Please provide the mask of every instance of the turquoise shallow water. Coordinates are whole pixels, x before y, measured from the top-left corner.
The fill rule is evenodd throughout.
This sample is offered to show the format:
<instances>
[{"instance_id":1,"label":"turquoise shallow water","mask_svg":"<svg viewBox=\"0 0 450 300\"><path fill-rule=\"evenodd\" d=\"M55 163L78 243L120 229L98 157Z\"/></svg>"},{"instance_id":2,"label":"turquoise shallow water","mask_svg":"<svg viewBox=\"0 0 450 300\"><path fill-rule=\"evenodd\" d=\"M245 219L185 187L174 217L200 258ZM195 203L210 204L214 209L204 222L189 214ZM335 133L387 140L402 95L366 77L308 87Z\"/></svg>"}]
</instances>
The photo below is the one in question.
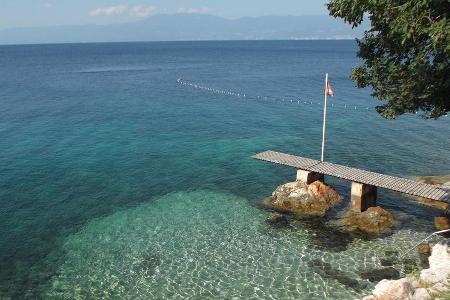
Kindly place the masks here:
<instances>
[{"instance_id":1,"label":"turquoise shallow water","mask_svg":"<svg viewBox=\"0 0 450 300\"><path fill-rule=\"evenodd\" d=\"M118 212L104 218L94 220L77 233L69 237L64 244L66 259L46 295L49 299L74 298L88 299L95 298L199 299L204 298L228 299L235 297L239 299L352 299L364 292L368 292L372 285L360 278L360 273L380 266L380 259L385 258L385 251L411 247L411 241L421 235L403 230L383 240L365 241L354 239L344 251L334 252L314 245L315 230L294 222L291 228L284 230L272 228L264 223L268 213L252 206L243 198L229 194L206 191L173 193L136 208ZM319 273L327 263L340 272L335 278Z\"/></svg>"},{"instance_id":2,"label":"turquoise shallow water","mask_svg":"<svg viewBox=\"0 0 450 300\"><path fill-rule=\"evenodd\" d=\"M345 201L322 222L295 221L289 229L269 229L263 221L268 214L257 205L278 185L294 178L294 170L254 161L249 156L264 150L271 149L318 158L320 153L321 121L321 95L324 72L330 72L336 96L331 103L328 125L327 160L406 177L449 173L450 125L448 118L428 122L412 115L393 121L382 120L371 108L377 103L368 96L368 91L355 89L348 79L350 68L358 63L354 42L218 42L0 46L0 234L0 298L72 298L75 294L83 298L125 296L212 298L242 297L318 299L323 297L349 299L370 289L371 283L361 278L359 271L377 266L384 246L404 249L432 230L432 216L437 212L416 205L401 195L380 190L380 203L395 214L397 221L395 234L370 241L343 235L325 226L345 208ZM250 96L244 99L179 85L176 80L180 77L194 83L222 90L238 91ZM349 183L330 179L331 183L348 199ZM345 273L337 277L324 262ZM300 99L311 104L290 102L289 98ZM356 249L368 249L362 258ZM266 101L256 96L272 97Z\"/></svg>"}]
</instances>

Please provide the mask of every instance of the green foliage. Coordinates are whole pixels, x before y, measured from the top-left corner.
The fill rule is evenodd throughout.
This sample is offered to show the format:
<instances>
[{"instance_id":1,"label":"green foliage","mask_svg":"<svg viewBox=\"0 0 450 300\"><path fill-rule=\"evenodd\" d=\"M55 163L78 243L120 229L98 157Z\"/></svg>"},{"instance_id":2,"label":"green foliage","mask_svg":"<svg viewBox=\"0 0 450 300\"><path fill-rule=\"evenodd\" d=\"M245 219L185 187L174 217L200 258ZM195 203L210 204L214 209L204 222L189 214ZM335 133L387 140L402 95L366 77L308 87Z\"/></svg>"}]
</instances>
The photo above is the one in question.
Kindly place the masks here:
<instances>
[{"instance_id":1,"label":"green foliage","mask_svg":"<svg viewBox=\"0 0 450 300\"><path fill-rule=\"evenodd\" d=\"M366 31L363 38L357 41L359 46L358 56L363 59L363 64L353 69L351 77L360 88L369 87L373 88L373 95L386 103L376 107L377 111L386 118L394 118L405 113L415 113L420 110L425 118L437 118L447 113L450 109L450 69L449 65L450 43L450 0L331 0L327 5L330 15L341 19L355 27L359 26L365 18L369 18L371 25L370 29Z\"/></svg>"}]
</instances>

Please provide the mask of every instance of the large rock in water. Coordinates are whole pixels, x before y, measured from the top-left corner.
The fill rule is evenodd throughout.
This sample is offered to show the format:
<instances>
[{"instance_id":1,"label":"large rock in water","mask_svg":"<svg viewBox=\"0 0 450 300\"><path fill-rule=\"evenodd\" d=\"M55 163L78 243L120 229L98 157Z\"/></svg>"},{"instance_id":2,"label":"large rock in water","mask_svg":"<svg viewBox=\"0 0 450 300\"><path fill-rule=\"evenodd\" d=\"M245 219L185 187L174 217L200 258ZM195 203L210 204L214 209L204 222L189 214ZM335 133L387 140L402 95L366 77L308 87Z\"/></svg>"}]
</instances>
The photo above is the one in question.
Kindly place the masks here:
<instances>
[{"instance_id":1,"label":"large rock in water","mask_svg":"<svg viewBox=\"0 0 450 300\"><path fill-rule=\"evenodd\" d=\"M359 230L368 233L382 233L386 231L393 225L394 221L393 216L387 211L380 207L369 207L365 212L360 212L349 210L342 223L342 225L352 230Z\"/></svg>"},{"instance_id":2,"label":"large rock in water","mask_svg":"<svg viewBox=\"0 0 450 300\"><path fill-rule=\"evenodd\" d=\"M333 188L319 181L316 181L308 185L301 181L296 181L281 185L273 192L272 196L265 201L265 204L269 207L276 210L292 213L296 215L311 216L323 216L329 208L339 202L342 198Z\"/></svg>"}]
</instances>

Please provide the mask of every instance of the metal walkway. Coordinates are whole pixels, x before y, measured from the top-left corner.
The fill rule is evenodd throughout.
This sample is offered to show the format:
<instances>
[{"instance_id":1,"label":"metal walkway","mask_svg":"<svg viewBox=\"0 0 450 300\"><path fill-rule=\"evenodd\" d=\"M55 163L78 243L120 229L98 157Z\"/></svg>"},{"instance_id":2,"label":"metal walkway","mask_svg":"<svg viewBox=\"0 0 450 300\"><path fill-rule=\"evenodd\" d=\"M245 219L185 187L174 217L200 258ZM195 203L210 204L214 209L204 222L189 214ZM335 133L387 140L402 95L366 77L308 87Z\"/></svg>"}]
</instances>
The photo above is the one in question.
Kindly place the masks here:
<instances>
[{"instance_id":1,"label":"metal walkway","mask_svg":"<svg viewBox=\"0 0 450 300\"><path fill-rule=\"evenodd\" d=\"M419 182L403 178L391 176L359 169L337 164L330 163L282 153L273 151L268 151L252 156L256 159L283 165L311 172L315 172L348 180L399 192L411 195L430 199L450 203L450 189L434 185Z\"/></svg>"}]
</instances>

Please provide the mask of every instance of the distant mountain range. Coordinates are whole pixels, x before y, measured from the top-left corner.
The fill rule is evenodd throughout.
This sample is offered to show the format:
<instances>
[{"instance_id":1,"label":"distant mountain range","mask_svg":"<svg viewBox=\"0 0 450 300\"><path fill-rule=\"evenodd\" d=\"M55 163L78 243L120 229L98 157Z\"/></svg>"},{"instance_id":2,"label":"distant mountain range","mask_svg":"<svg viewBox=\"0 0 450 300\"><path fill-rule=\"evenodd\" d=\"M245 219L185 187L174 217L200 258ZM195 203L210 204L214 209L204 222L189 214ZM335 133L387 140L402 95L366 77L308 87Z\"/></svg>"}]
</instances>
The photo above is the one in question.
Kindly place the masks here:
<instances>
[{"instance_id":1,"label":"distant mountain range","mask_svg":"<svg viewBox=\"0 0 450 300\"><path fill-rule=\"evenodd\" d=\"M329 16L282 16L248 17L233 20L205 14L160 14L137 22L106 25L85 25L21 28L13 28L0 30L0 44L64 43L75 42L114 42L147 41L228 40L277 40L300 39L351 39L362 36L363 28L352 30L350 26L341 20L337 20Z\"/></svg>"}]
</instances>

